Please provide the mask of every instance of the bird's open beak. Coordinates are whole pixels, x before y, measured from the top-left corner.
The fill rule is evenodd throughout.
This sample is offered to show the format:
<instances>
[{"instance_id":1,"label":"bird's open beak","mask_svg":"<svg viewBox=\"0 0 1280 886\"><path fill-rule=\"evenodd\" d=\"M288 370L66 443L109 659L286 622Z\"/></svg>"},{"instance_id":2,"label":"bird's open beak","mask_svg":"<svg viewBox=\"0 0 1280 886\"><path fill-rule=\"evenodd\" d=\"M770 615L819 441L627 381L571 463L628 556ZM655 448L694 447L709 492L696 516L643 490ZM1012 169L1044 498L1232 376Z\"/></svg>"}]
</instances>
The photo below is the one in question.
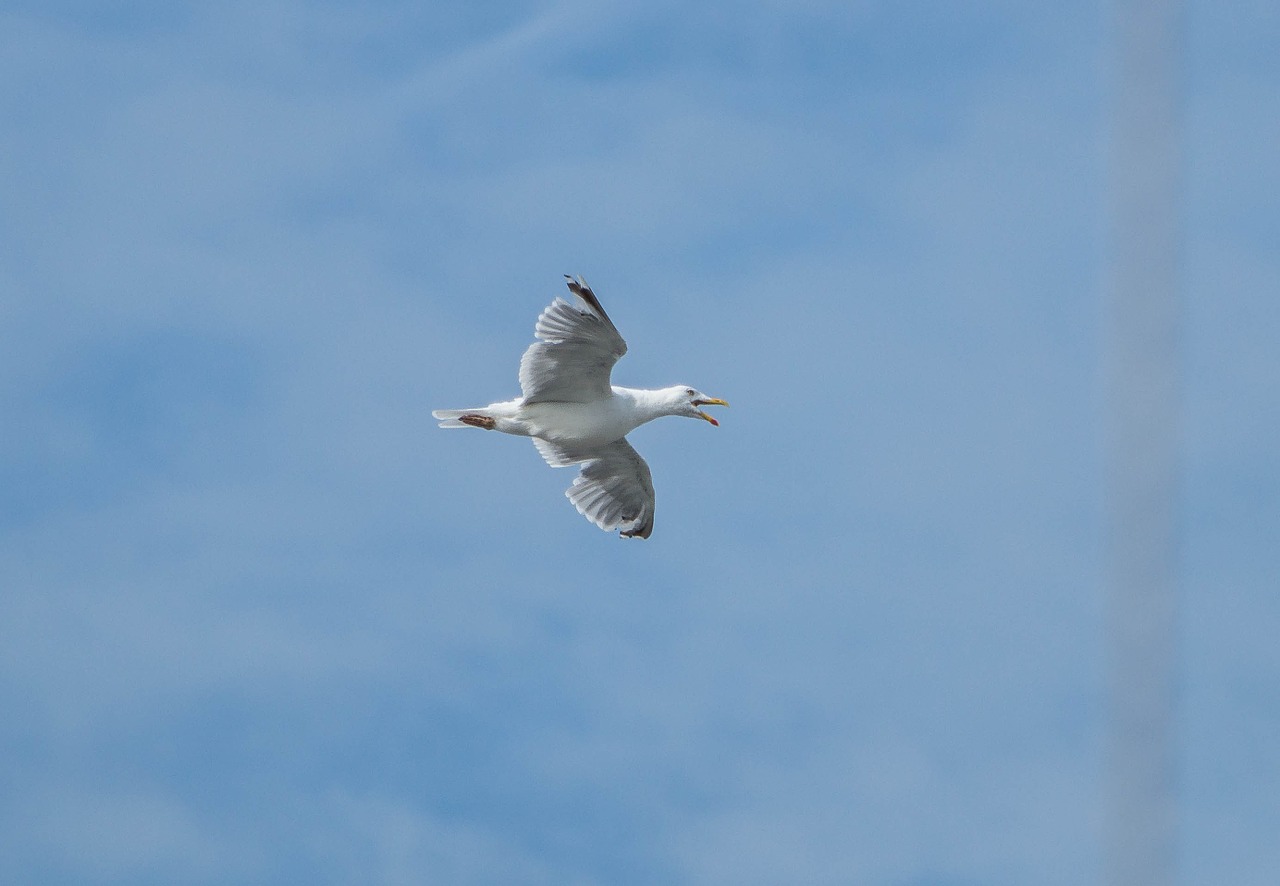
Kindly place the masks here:
<instances>
[{"instance_id":1,"label":"bird's open beak","mask_svg":"<svg viewBox=\"0 0 1280 886\"><path fill-rule=\"evenodd\" d=\"M701 399L692 401L694 406L714 405L723 406L730 406L727 402L721 399L715 398ZM704 412L699 411L698 414L701 418L718 427L718 421L714 418Z\"/></svg>"}]
</instances>

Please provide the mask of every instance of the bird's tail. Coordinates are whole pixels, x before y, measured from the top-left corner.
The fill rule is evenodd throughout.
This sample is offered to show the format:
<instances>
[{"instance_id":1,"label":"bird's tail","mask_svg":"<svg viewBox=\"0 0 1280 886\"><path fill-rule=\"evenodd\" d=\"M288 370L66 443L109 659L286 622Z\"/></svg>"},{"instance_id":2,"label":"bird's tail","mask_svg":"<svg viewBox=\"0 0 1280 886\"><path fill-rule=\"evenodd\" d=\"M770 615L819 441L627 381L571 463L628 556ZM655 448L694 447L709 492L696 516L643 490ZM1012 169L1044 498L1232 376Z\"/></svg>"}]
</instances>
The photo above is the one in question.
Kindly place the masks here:
<instances>
[{"instance_id":1,"label":"bird's tail","mask_svg":"<svg viewBox=\"0 0 1280 886\"><path fill-rule=\"evenodd\" d=\"M472 421L466 421L460 420L465 416L469 418L490 418L487 407L478 407L467 409L450 409L434 410L431 415L440 422L439 427L446 428L483 427L483 423Z\"/></svg>"}]
</instances>

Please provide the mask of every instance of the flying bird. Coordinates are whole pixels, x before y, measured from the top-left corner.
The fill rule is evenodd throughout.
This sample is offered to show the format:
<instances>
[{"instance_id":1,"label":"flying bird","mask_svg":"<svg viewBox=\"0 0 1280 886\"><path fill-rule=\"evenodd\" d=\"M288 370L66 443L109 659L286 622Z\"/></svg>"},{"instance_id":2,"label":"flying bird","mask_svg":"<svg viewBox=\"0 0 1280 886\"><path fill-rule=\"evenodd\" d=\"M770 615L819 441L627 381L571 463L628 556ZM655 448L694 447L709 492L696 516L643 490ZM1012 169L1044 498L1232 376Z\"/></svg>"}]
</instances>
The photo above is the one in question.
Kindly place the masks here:
<instances>
[{"instance_id":1,"label":"flying bird","mask_svg":"<svg viewBox=\"0 0 1280 886\"><path fill-rule=\"evenodd\" d=\"M654 390L613 386L610 377L613 366L626 352L628 347L591 289L581 277L564 276L575 303L558 297L540 314L535 327L536 342L530 345L520 361L519 376L523 397L476 408L432 411L444 428L471 427L530 437L544 460L552 467L583 466L565 494L580 513L603 531L619 530L622 537L649 538L654 526L655 494L648 465L625 438L631 430L656 418L669 415L698 418L718 427L718 421L697 407L729 404L683 384Z\"/></svg>"}]
</instances>

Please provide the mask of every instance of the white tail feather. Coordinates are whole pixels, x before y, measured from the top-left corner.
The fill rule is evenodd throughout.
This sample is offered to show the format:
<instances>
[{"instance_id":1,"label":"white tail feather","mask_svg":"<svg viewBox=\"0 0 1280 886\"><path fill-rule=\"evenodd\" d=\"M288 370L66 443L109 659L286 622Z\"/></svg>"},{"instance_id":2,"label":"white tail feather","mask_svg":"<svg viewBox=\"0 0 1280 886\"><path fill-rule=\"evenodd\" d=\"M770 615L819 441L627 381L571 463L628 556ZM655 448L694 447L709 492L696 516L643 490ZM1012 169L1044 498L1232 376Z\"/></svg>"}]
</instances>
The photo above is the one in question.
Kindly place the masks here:
<instances>
[{"instance_id":1,"label":"white tail feather","mask_svg":"<svg viewBox=\"0 0 1280 886\"><path fill-rule=\"evenodd\" d=\"M439 421L439 428L457 428L474 427L457 420L464 415L488 415L487 408L482 407L467 409L451 409L435 410L430 414Z\"/></svg>"}]
</instances>

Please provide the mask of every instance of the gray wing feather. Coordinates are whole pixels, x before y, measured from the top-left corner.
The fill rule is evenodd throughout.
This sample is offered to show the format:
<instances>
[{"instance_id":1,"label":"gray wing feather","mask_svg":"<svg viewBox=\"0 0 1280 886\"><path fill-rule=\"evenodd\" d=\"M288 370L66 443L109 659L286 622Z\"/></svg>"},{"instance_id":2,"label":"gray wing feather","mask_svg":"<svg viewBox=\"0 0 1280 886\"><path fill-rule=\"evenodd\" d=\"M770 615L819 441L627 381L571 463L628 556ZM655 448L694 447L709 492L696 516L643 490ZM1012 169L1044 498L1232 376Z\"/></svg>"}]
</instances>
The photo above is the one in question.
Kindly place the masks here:
<instances>
[{"instance_id":1,"label":"gray wing feather","mask_svg":"<svg viewBox=\"0 0 1280 886\"><path fill-rule=\"evenodd\" d=\"M527 349L521 360L519 378L525 403L552 402L590 402L607 398L610 394L611 369L626 351L626 345L591 289L580 279L566 277L570 289L579 303L574 305L559 297L541 313L535 327L536 342Z\"/></svg>"},{"instance_id":2,"label":"gray wing feather","mask_svg":"<svg viewBox=\"0 0 1280 886\"><path fill-rule=\"evenodd\" d=\"M643 459L625 439L595 449L577 449L534 438L537 449L550 466L559 467L582 464L582 469L565 494L583 516L605 531L620 530L622 536L648 538L652 533L656 499L649 468Z\"/></svg>"}]
</instances>

